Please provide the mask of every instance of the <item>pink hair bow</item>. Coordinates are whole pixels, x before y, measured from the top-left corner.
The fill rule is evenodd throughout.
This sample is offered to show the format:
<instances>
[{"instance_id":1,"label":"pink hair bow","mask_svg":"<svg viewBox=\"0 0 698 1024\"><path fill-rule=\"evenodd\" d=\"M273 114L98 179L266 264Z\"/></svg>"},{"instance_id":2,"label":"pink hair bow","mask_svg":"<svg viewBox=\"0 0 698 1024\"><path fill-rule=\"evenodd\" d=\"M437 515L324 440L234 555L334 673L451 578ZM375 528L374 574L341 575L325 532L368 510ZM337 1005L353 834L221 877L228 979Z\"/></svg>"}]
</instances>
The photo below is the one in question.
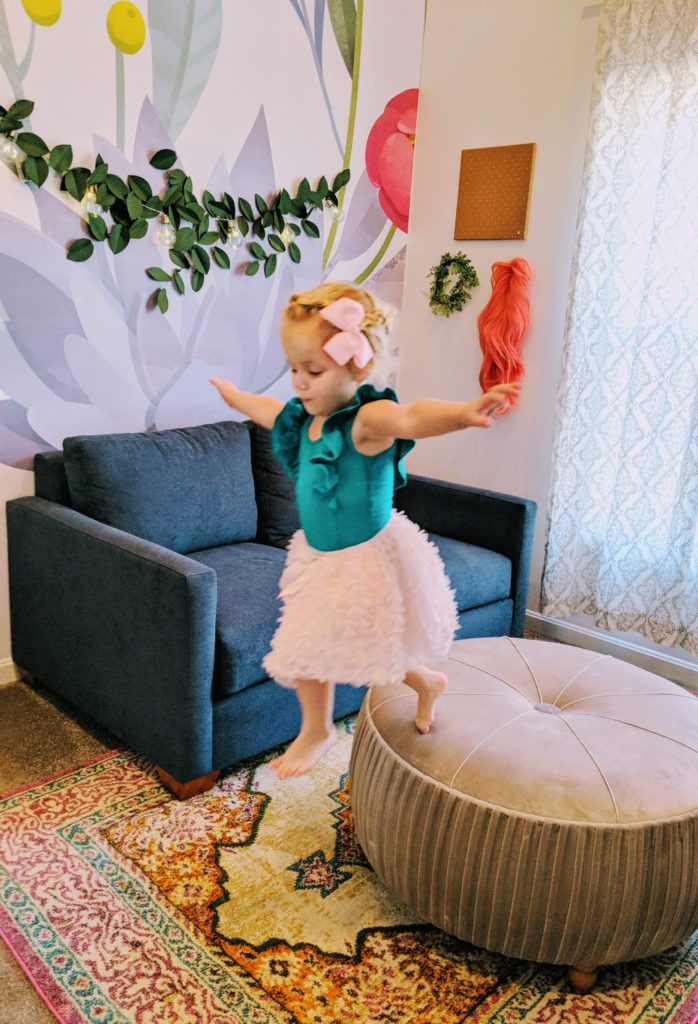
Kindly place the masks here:
<instances>
[{"instance_id":1,"label":"pink hair bow","mask_svg":"<svg viewBox=\"0 0 698 1024\"><path fill-rule=\"evenodd\" d=\"M322 348L338 365L345 365L352 357L358 369L366 366L373 357L373 351L365 335L358 329L365 316L365 309L358 301L345 297L341 297L318 312L320 317L339 329Z\"/></svg>"}]
</instances>

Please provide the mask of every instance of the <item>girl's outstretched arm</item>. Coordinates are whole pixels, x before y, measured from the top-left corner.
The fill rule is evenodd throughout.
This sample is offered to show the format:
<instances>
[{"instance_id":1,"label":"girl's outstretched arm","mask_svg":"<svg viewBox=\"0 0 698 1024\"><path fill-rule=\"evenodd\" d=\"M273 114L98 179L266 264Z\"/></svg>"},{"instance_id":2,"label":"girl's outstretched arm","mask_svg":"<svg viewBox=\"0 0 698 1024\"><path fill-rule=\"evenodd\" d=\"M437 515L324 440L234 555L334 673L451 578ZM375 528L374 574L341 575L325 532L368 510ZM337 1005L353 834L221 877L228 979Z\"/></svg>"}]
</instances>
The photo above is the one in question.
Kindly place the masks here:
<instances>
[{"instance_id":1,"label":"girl's outstretched arm","mask_svg":"<svg viewBox=\"0 0 698 1024\"><path fill-rule=\"evenodd\" d=\"M278 399L268 396L262 396L240 390L231 381L209 378L211 384L216 388L227 405L253 420L256 423L269 429L273 427L277 416L285 404Z\"/></svg>"},{"instance_id":2,"label":"girl's outstretched arm","mask_svg":"<svg viewBox=\"0 0 698 1024\"><path fill-rule=\"evenodd\" d=\"M362 406L357 417L359 440L368 443L386 441L392 438L417 439L445 434L473 426L487 428L491 425L493 419L508 406L510 397L516 397L521 386L517 383L498 385L468 403L431 399L422 399L402 405L394 402L381 400Z\"/></svg>"}]
</instances>

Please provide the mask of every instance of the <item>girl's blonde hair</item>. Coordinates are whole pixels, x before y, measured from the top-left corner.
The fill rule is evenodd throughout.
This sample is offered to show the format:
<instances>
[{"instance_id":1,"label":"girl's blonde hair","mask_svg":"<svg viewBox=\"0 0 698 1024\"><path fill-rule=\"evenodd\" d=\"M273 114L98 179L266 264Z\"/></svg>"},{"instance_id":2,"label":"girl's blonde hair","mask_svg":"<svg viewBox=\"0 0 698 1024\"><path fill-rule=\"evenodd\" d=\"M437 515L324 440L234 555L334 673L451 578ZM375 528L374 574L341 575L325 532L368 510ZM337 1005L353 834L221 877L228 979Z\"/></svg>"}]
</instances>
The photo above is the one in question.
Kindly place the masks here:
<instances>
[{"instance_id":1,"label":"girl's blonde hair","mask_svg":"<svg viewBox=\"0 0 698 1024\"><path fill-rule=\"evenodd\" d=\"M308 291L292 294L283 310L281 320L281 333L283 338L287 325L295 324L312 324L321 346L339 330L319 316L320 311L342 297L346 297L359 302L365 310L364 318L358 329L366 336L376 359L386 354L390 320L388 311L380 307L372 294L351 284L336 282L326 282Z\"/></svg>"}]
</instances>

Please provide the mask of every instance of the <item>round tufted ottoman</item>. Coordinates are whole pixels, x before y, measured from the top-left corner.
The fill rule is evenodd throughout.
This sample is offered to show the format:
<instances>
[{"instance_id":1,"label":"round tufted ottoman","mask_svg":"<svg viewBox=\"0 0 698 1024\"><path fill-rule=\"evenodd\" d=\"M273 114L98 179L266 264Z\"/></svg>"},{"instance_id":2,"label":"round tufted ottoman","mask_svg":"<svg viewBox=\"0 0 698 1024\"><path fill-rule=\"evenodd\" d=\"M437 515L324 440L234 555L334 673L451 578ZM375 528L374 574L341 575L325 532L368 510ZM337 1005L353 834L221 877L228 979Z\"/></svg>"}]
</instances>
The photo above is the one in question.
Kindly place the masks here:
<instances>
[{"instance_id":1,"label":"round tufted ottoman","mask_svg":"<svg viewBox=\"0 0 698 1024\"><path fill-rule=\"evenodd\" d=\"M448 932L487 949L523 959L572 965L571 981L579 991L592 987L597 966L647 956L686 939L698 925L698 700L679 686L613 658L558 643L504 638L457 641L443 667L450 684L438 703L432 731L424 737L414 728L415 694L404 685L371 689L364 702L357 725L350 768L352 804L357 837L376 874L413 911Z\"/></svg>"}]
</instances>

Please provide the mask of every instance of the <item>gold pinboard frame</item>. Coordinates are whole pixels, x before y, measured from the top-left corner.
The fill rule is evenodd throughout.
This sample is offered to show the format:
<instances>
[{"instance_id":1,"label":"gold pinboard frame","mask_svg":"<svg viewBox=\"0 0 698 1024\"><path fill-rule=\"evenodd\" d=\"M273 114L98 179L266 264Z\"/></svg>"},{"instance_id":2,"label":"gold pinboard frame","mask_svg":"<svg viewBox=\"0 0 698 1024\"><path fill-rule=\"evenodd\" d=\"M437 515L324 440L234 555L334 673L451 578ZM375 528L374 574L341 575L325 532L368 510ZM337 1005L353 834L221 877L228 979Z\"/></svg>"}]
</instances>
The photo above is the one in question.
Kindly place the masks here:
<instances>
[{"instance_id":1,"label":"gold pinboard frame","mask_svg":"<svg viewBox=\"0 0 698 1024\"><path fill-rule=\"evenodd\" d=\"M490 239L521 239L526 237L528 213L536 143L462 150L454 236L455 240Z\"/></svg>"}]
</instances>

